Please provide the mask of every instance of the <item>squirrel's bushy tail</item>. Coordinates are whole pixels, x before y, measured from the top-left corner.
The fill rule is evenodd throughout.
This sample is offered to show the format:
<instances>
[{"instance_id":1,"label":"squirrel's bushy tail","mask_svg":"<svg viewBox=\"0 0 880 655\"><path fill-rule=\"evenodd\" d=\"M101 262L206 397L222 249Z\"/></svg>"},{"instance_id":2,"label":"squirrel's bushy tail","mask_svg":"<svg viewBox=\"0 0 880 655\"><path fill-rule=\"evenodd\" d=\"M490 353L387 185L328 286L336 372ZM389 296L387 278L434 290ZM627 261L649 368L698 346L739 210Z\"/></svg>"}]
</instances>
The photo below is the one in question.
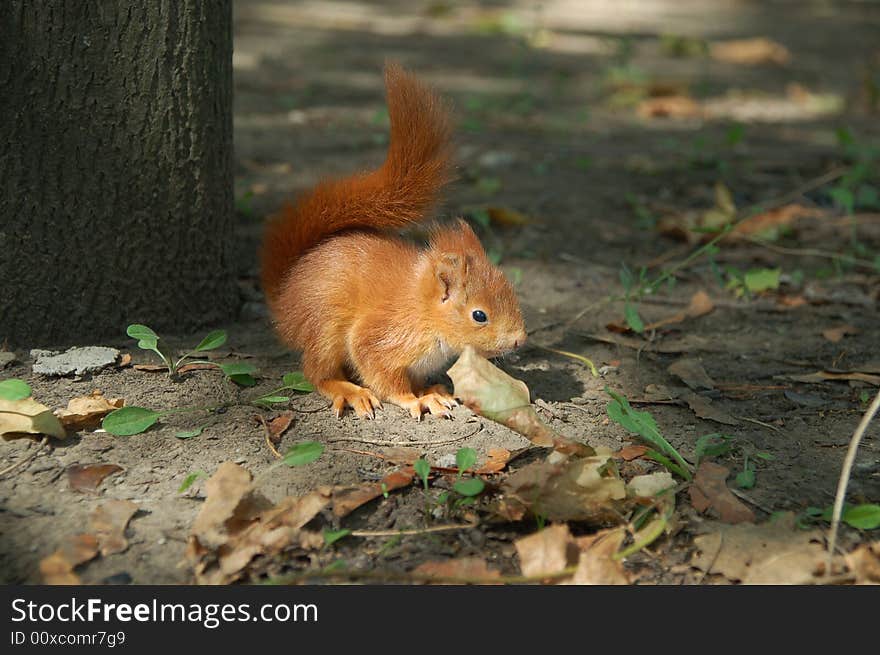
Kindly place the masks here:
<instances>
[{"instance_id":1,"label":"squirrel's bushy tail","mask_svg":"<svg viewBox=\"0 0 880 655\"><path fill-rule=\"evenodd\" d=\"M401 228L421 220L442 187L450 178L450 122L448 108L437 94L393 62L385 66L385 79L390 128L390 141L386 160L378 170L341 179L323 181L292 205L287 205L269 222L265 231L261 257L263 290L270 304L276 299L285 274L295 260L326 237L343 230L361 228L386 229Z\"/></svg>"}]
</instances>

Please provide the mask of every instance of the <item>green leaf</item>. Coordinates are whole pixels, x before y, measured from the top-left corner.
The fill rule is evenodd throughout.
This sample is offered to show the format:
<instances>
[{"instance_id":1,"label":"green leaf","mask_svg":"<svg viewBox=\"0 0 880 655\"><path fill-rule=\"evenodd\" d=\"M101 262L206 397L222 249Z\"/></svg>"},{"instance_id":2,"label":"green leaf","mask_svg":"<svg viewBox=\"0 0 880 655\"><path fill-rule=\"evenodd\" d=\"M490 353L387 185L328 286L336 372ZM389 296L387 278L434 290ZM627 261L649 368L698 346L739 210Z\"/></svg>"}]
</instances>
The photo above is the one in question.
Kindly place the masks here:
<instances>
[{"instance_id":1,"label":"green leaf","mask_svg":"<svg viewBox=\"0 0 880 655\"><path fill-rule=\"evenodd\" d=\"M137 346L142 349L154 351L158 353L157 344L157 340L153 338L145 338L141 339L137 342Z\"/></svg>"},{"instance_id":2,"label":"green leaf","mask_svg":"<svg viewBox=\"0 0 880 655\"><path fill-rule=\"evenodd\" d=\"M738 474L735 479L737 486L743 489L749 489L755 487L756 477L755 470L750 466L748 466Z\"/></svg>"},{"instance_id":3,"label":"green leaf","mask_svg":"<svg viewBox=\"0 0 880 655\"><path fill-rule=\"evenodd\" d=\"M453 489L462 496L469 497L473 497L479 495L483 490L485 486L483 480L477 477L475 477L456 481L453 485Z\"/></svg>"},{"instance_id":4,"label":"green leaf","mask_svg":"<svg viewBox=\"0 0 880 655\"><path fill-rule=\"evenodd\" d=\"M324 545L329 546L351 533L351 529L341 529L334 531L328 530L324 530L323 534L324 540Z\"/></svg>"},{"instance_id":5,"label":"green leaf","mask_svg":"<svg viewBox=\"0 0 880 655\"><path fill-rule=\"evenodd\" d=\"M643 333L645 328L642 320L638 313L636 306L628 302L626 302L624 309L625 319L628 326L637 333Z\"/></svg>"},{"instance_id":6,"label":"green leaf","mask_svg":"<svg viewBox=\"0 0 880 655\"><path fill-rule=\"evenodd\" d=\"M182 493L188 489L198 478L202 477L206 477L208 475L203 471L196 471L186 476L186 477L178 489L178 493Z\"/></svg>"},{"instance_id":7,"label":"green leaf","mask_svg":"<svg viewBox=\"0 0 880 655\"><path fill-rule=\"evenodd\" d=\"M460 448L456 454L456 463L460 473L462 473L468 469L472 468L476 462L477 458L477 454L475 450L471 448Z\"/></svg>"},{"instance_id":8,"label":"green leaf","mask_svg":"<svg viewBox=\"0 0 880 655\"><path fill-rule=\"evenodd\" d=\"M684 477L689 480L692 476L689 471L689 466L673 446L662 436L656 423L649 412L633 410L627 399L605 387L605 392L614 399L608 405L606 410L610 418L631 432L640 435L651 445L674 459L680 467Z\"/></svg>"},{"instance_id":9,"label":"green leaf","mask_svg":"<svg viewBox=\"0 0 880 655\"><path fill-rule=\"evenodd\" d=\"M102 422L102 427L111 434L118 436L127 436L142 433L158 421L161 416L159 412L136 406L130 406L115 410L107 415Z\"/></svg>"},{"instance_id":10,"label":"green leaf","mask_svg":"<svg viewBox=\"0 0 880 655\"><path fill-rule=\"evenodd\" d=\"M744 284L748 291L752 293L759 293L765 291L778 289L780 282L781 269L753 269L745 273L744 278Z\"/></svg>"},{"instance_id":11,"label":"green leaf","mask_svg":"<svg viewBox=\"0 0 880 655\"><path fill-rule=\"evenodd\" d=\"M174 436L179 439L187 439L199 436L207 426L207 424L197 427L196 429L185 431L180 431L176 432Z\"/></svg>"},{"instance_id":12,"label":"green leaf","mask_svg":"<svg viewBox=\"0 0 880 655\"><path fill-rule=\"evenodd\" d=\"M256 381L251 375L247 374L236 374L232 375L228 375L228 379L237 384L241 386L251 387L256 385Z\"/></svg>"},{"instance_id":13,"label":"green leaf","mask_svg":"<svg viewBox=\"0 0 880 655\"><path fill-rule=\"evenodd\" d=\"M731 447L730 441L733 437L717 433L712 433L701 436L696 443L694 454L694 460L698 463L705 457L711 457L723 455L730 451Z\"/></svg>"},{"instance_id":14,"label":"green leaf","mask_svg":"<svg viewBox=\"0 0 880 655\"><path fill-rule=\"evenodd\" d=\"M775 458L772 454L765 452L756 452L755 451L754 456L763 460L774 460Z\"/></svg>"},{"instance_id":15,"label":"green leaf","mask_svg":"<svg viewBox=\"0 0 880 655\"><path fill-rule=\"evenodd\" d=\"M307 380L302 372L296 371L284 375L282 379L284 386L297 391L307 392L311 392L315 390L315 387Z\"/></svg>"},{"instance_id":16,"label":"green leaf","mask_svg":"<svg viewBox=\"0 0 880 655\"><path fill-rule=\"evenodd\" d=\"M249 375L255 373L258 369L252 364L240 362L236 362L234 363L222 363L218 365L224 374L230 378L237 375Z\"/></svg>"},{"instance_id":17,"label":"green leaf","mask_svg":"<svg viewBox=\"0 0 880 655\"><path fill-rule=\"evenodd\" d=\"M275 403L282 403L290 401L290 397L286 396L264 396L256 399L252 402L264 403L268 404Z\"/></svg>"},{"instance_id":18,"label":"green leaf","mask_svg":"<svg viewBox=\"0 0 880 655\"><path fill-rule=\"evenodd\" d=\"M150 328L141 324L133 324L128 326L126 332L129 337L139 340L148 340L159 341L159 336Z\"/></svg>"},{"instance_id":19,"label":"green leaf","mask_svg":"<svg viewBox=\"0 0 880 655\"><path fill-rule=\"evenodd\" d=\"M0 382L0 399L10 401L22 400L28 398L32 392L30 386L25 382L19 379L8 379Z\"/></svg>"},{"instance_id":20,"label":"green leaf","mask_svg":"<svg viewBox=\"0 0 880 655\"><path fill-rule=\"evenodd\" d=\"M227 333L223 330L217 330L208 334L199 344L194 350L196 352L211 350L221 346L227 341Z\"/></svg>"},{"instance_id":21,"label":"green leaf","mask_svg":"<svg viewBox=\"0 0 880 655\"><path fill-rule=\"evenodd\" d=\"M850 189L840 186L831 188L828 194L832 200L848 214L852 214L855 206L855 198L854 193Z\"/></svg>"},{"instance_id":22,"label":"green leaf","mask_svg":"<svg viewBox=\"0 0 880 655\"><path fill-rule=\"evenodd\" d=\"M872 530L880 527L880 505L876 504L862 504L848 508L844 513L843 520L852 527L864 530Z\"/></svg>"},{"instance_id":23,"label":"green leaf","mask_svg":"<svg viewBox=\"0 0 880 655\"><path fill-rule=\"evenodd\" d=\"M318 442L309 441L297 444L290 449L285 455L282 461L290 467L307 464L315 461L321 456L324 450L324 445Z\"/></svg>"},{"instance_id":24,"label":"green leaf","mask_svg":"<svg viewBox=\"0 0 880 655\"><path fill-rule=\"evenodd\" d=\"M430 471L430 465L424 458L420 458L413 463L413 468L422 481L426 491L428 488L428 478Z\"/></svg>"}]
</instances>

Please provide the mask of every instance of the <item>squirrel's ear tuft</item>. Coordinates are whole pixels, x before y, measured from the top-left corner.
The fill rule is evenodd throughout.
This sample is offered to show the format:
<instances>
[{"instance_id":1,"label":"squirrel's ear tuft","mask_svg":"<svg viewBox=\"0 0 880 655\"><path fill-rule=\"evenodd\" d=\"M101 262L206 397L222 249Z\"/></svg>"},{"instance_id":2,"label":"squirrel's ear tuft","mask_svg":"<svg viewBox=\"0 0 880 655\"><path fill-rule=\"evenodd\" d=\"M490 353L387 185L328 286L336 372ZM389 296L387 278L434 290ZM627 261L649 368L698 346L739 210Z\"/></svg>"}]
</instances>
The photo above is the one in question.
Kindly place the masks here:
<instances>
[{"instance_id":1,"label":"squirrel's ear tuft","mask_svg":"<svg viewBox=\"0 0 880 655\"><path fill-rule=\"evenodd\" d=\"M441 253L434 261L434 272L439 285L441 302L445 302L463 292L467 271L467 258L455 253Z\"/></svg>"}]
</instances>

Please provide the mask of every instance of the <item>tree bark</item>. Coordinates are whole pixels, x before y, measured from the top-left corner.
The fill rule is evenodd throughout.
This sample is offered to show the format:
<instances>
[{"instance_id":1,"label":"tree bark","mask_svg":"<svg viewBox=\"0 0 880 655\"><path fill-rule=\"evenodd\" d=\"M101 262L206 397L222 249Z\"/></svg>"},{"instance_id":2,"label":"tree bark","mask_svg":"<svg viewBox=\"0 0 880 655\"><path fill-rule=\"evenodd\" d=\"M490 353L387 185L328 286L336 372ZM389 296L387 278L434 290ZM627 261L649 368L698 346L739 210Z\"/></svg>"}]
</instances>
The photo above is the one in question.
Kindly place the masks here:
<instances>
[{"instance_id":1,"label":"tree bark","mask_svg":"<svg viewBox=\"0 0 880 655\"><path fill-rule=\"evenodd\" d=\"M182 332L225 320L235 313L239 302L231 263L233 218L232 161L232 37L231 0L39 0L2 0L0 11L0 277L0 343L31 347L69 344L123 335L127 324L141 322L160 330Z\"/></svg>"}]
</instances>

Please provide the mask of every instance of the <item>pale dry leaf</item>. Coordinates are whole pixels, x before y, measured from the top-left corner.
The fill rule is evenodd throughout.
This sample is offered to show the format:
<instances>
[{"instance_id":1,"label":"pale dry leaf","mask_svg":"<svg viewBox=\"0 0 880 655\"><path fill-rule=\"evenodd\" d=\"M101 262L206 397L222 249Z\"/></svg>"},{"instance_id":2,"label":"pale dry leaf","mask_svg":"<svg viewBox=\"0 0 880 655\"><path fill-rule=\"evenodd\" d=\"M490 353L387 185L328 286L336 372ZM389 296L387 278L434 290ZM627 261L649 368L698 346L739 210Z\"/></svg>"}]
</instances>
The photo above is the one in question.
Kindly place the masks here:
<instances>
[{"instance_id":1,"label":"pale dry leaf","mask_svg":"<svg viewBox=\"0 0 880 655\"><path fill-rule=\"evenodd\" d=\"M662 471L653 473L640 475L633 477L626 485L628 495L640 497L652 497L663 491L677 486L671 474L667 471Z\"/></svg>"},{"instance_id":2,"label":"pale dry leaf","mask_svg":"<svg viewBox=\"0 0 880 655\"><path fill-rule=\"evenodd\" d=\"M827 210L819 209L794 203L786 205L747 217L736 225L729 233L728 238L745 237L751 237L768 240L774 240L779 237L782 228L790 226L798 219L822 216L828 214Z\"/></svg>"},{"instance_id":3,"label":"pale dry leaf","mask_svg":"<svg viewBox=\"0 0 880 655\"><path fill-rule=\"evenodd\" d=\"M8 400L0 399L0 436L7 440L35 434L43 434L61 439L67 438L66 432L60 421L49 408L30 397L18 400Z\"/></svg>"},{"instance_id":4,"label":"pale dry leaf","mask_svg":"<svg viewBox=\"0 0 880 655\"><path fill-rule=\"evenodd\" d=\"M488 450L486 462L474 472L479 475L485 475L497 473L503 470L512 456L511 452L504 448L495 447Z\"/></svg>"},{"instance_id":5,"label":"pale dry leaf","mask_svg":"<svg viewBox=\"0 0 880 655\"><path fill-rule=\"evenodd\" d=\"M714 59L728 63L747 65L756 65L768 63L783 65L790 61L791 55L787 48L779 43L765 37L723 41L710 44L710 54Z\"/></svg>"},{"instance_id":6,"label":"pale dry leaf","mask_svg":"<svg viewBox=\"0 0 880 655\"><path fill-rule=\"evenodd\" d=\"M103 556L124 552L128 548L128 543L124 535L129 521L139 509L138 505L128 500L112 499L101 504L91 513L89 521L92 531L98 539L100 551Z\"/></svg>"},{"instance_id":7,"label":"pale dry leaf","mask_svg":"<svg viewBox=\"0 0 880 655\"><path fill-rule=\"evenodd\" d=\"M39 568L44 583L54 585L76 585L81 583L79 577L74 571L75 567L92 559L98 554L98 539L92 534L78 534L67 538L54 553L41 560Z\"/></svg>"},{"instance_id":8,"label":"pale dry leaf","mask_svg":"<svg viewBox=\"0 0 880 655\"><path fill-rule=\"evenodd\" d=\"M476 353L469 345L447 372L455 387L455 396L474 412L508 427L522 435L538 446L551 447L561 452L588 456L594 452L591 447L573 441L557 433L540 419L530 401L529 391L525 383L510 376Z\"/></svg>"},{"instance_id":9,"label":"pale dry leaf","mask_svg":"<svg viewBox=\"0 0 880 655\"><path fill-rule=\"evenodd\" d=\"M100 390L94 390L90 395L74 398L69 401L66 409L60 409L55 411L62 425L68 430L77 431L85 429L94 429L98 427L105 416L109 413L124 406L124 400L120 398L105 398Z\"/></svg>"},{"instance_id":10,"label":"pale dry leaf","mask_svg":"<svg viewBox=\"0 0 880 655\"><path fill-rule=\"evenodd\" d=\"M858 372L844 372L819 371L809 374L798 374L774 376L774 379L780 379L806 383L821 384L828 381L849 381L851 380L864 382L876 386L880 386L880 375Z\"/></svg>"},{"instance_id":11,"label":"pale dry leaf","mask_svg":"<svg viewBox=\"0 0 880 655\"><path fill-rule=\"evenodd\" d=\"M580 550L577 568L572 578L563 584L590 585L626 585L632 583L621 561L612 557L619 551L626 536L624 528L614 528L608 530L604 530L588 537L583 537L576 540Z\"/></svg>"},{"instance_id":12,"label":"pale dry leaf","mask_svg":"<svg viewBox=\"0 0 880 655\"><path fill-rule=\"evenodd\" d=\"M454 579L482 584L491 584L491 581L500 578L500 572L489 567L483 558L473 557L463 557L449 560L424 562L413 570L414 574L448 580Z\"/></svg>"},{"instance_id":13,"label":"pale dry leaf","mask_svg":"<svg viewBox=\"0 0 880 655\"><path fill-rule=\"evenodd\" d=\"M595 456L582 458L571 457L560 462L533 462L508 475L501 486L502 494L495 508L496 513L510 520L519 520L528 514L539 514L549 520L556 521L572 520L596 523L612 520L624 511L626 494L625 484L618 476L615 468L606 466L611 455L609 449L600 449Z\"/></svg>"},{"instance_id":14,"label":"pale dry leaf","mask_svg":"<svg viewBox=\"0 0 880 655\"><path fill-rule=\"evenodd\" d=\"M578 550L567 524L555 524L547 527L531 535L517 539L514 543L519 558L520 568L524 576L533 577L543 575L553 575L574 564L578 561Z\"/></svg>"},{"instance_id":15,"label":"pale dry leaf","mask_svg":"<svg viewBox=\"0 0 880 655\"><path fill-rule=\"evenodd\" d=\"M745 584L804 584L814 580L814 575L821 567L826 554L821 542L821 533L815 530L806 531L795 528L795 515L789 512L763 524L717 525L711 533L696 537L694 542L698 549L691 563L694 567L712 574L720 574L732 581L739 581Z\"/></svg>"},{"instance_id":16,"label":"pale dry leaf","mask_svg":"<svg viewBox=\"0 0 880 655\"><path fill-rule=\"evenodd\" d=\"M727 487L726 480L729 474L729 469L704 459L700 464L695 474L693 482L689 489L690 496L693 507L699 512L705 512L710 509L717 513L722 522L734 524L746 522L754 523L755 519L754 513L734 496Z\"/></svg>"},{"instance_id":17,"label":"pale dry leaf","mask_svg":"<svg viewBox=\"0 0 880 655\"><path fill-rule=\"evenodd\" d=\"M115 464L88 464L84 465L76 464L68 467L66 472L70 488L76 491L83 492L95 492L103 480L108 476L123 470L123 468Z\"/></svg>"}]
</instances>

